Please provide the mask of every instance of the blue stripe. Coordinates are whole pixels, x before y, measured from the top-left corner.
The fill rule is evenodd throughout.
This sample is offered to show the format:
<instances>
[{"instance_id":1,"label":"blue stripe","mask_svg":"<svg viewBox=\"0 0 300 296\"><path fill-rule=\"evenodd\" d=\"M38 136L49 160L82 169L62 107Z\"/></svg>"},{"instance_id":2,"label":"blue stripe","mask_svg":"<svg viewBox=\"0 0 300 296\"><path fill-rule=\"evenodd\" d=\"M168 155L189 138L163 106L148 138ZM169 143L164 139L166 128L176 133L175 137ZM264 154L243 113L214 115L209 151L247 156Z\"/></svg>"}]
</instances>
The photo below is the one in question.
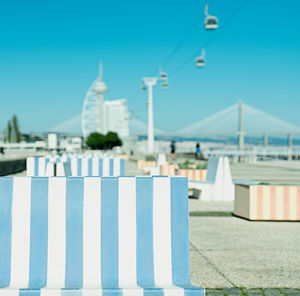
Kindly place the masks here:
<instances>
[{"instance_id":1,"label":"blue stripe","mask_svg":"<svg viewBox=\"0 0 300 296\"><path fill-rule=\"evenodd\" d=\"M38 176L39 174L39 170L38 172L39 166L39 159L41 158L37 157L34 157L34 176Z\"/></svg>"},{"instance_id":2,"label":"blue stripe","mask_svg":"<svg viewBox=\"0 0 300 296\"><path fill-rule=\"evenodd\" d=\"M61 291L60 296L81 296L82 294L82 290L76 290L72 289L72 290L65 289L61 289Z\"/></svg>"},{"instance_id":3,"label":"blue stripe","mask_svg":"<svg viewBox=\"0 0 300 296\"><path fill-rule=\"evenodd\" d=\"M88 176L92 176L92 158L89 158L88 161Z\"/></svg>"},{"instance_id":4,"label":"blue stripe","mask_svg":"<svg viewBox=\"0 0 300 296\"><path fill-rule=\"evenodd\" d=\"M120 176L125 176L125 160L124 159L120 159Z\"/></svg>"},{"instance_id":5,"label":"blue stripe","mask_svg":"<svg viewBox=\"0 0 300 296\"><path fill-rule=\"evenodd\" d=\"M112 158L110 159L109 160L109 176L113 176L114 174L114 159Z\"/></svg>"},{"instance_id":6,"label":"blue stripe","mask_svg":"<svg viewBox=\"0 0 300 296\"><path fill-rule=\"evenodd\" d=\"M149 177L136 177L136 206L137 236L137 282L139 286L146 287L154 287L155 283L154 278L154 267L153 244L153 178Z\"/></svg>"},{"instance_id":7,"label":"blue stripe","mask_svg":"<svg viewBox=\"0 0 300 296\"><path fill-rule=\"evenodd\" d=\"M122 296L123 292L122 294L122 289L114 288L110 288L112 289L103 289L102 292L102 296Z\"/></svg>"},{"instance_id":8,"label":"blue stripe","mask_svg":"<svg viewBox=\"0 0 300 296\"><path fill-rule=\"evenodd\" d=\"M12 207L13 185L13 178L10 177L6 178L0 178L0 288L8 287L10 283L11 253L11 245L12 223Z\"/></svg>"},{"instance_id":9,"label":"blue stripe","mask_svg":"<svg viewBox=\"0 0 300 296\"><path fill-rule=\"evenodd\" d=\"M190 285L183 287L184 289L184 295L187 296L203 296L207 295L205 293L205 289L196 287L191 285Z\"/></svg>"},{"instance_id":10,"label":"blue stripe","mask_svg":"<svg viewBox=\"0 0 300 296\"><path fill-rule=\"evenodd\" d=\"M20 289L19 292L19 296L40 296L40 294L41 294L39 289Z\"/></svg>"},{"instance_id":11,"label":"blue stripe","mask_svg":"<svg viewBox=\"0 0 300 296\"><path fill-rule=\"evenodd\" d=\"M66 260L65 283L65 288L81 288L83 283L83 201L84 177L78 177L76 178L67 178L66 189Z\"/></svg>"},{"instance_id":12,"label":"blue stripe","mask_svg":"<svg viewBox=\"0 0 300 296\"><path fill-rule=\"evenodd\" d=\"M78 163L77 168L77 176L82 176L82 158L78 158L77 161L77 165Z\"/></svg>"},{"instance_id":13,"label":"blue stripe","mask_svg":"<svg viewBox=\"0 0 300 296\"><path fill-rule=\"evenodd\" d=\"M119 259L118 254L119 253L118 248L119 243L118 238L118 178L107 177L101 179L101 277L101 281L103 288L118 287L118 263Z\"/></svg>"},{"instance_id":14,"label":"blue stripe","mask_svg":"<svg viewBox=\"0 0 300 296\"><path fill-rule=\"evenodd\" d=\"M47 282L47 261L48 239L48 178L43 178L33 177L31 183L31 216L30 249L30 256L29 279L29 288L41 288L45 286Z\"/></svg>"},{"instance_id":15,"label":"blue stripe","mask_svg":"<svg viewBox=\"0 0 300 296\"><path fill-rule=\"evenodd\" d=\"M152 288L148 288L143 291L143 295L146 296L164 296L164 292L163 289L159 288L151 287Z\"/></svg>"},{"instance_id":16,"label":"blue stripe","mask_svg":"<svg viewBox=\"0 0 300 296\"><path fill-rule=\"evenodd\" d=\"M99 159L99 176L101 177L103 174L103 159Z\"/></svg>"},{"instance_id":17,"label":"blue stripe","mask_svg":"<svg viewBox=\"0 0 300 296\"><path fill-rule=\"evenodd\" d=\"M190 283L189 274L189 232L188 209L188 183L187 178L171 177L170 183L171 195L171 236L172 258L172 272L173 284L178 286L188 284Z\"/></svg>"}]
</instances>

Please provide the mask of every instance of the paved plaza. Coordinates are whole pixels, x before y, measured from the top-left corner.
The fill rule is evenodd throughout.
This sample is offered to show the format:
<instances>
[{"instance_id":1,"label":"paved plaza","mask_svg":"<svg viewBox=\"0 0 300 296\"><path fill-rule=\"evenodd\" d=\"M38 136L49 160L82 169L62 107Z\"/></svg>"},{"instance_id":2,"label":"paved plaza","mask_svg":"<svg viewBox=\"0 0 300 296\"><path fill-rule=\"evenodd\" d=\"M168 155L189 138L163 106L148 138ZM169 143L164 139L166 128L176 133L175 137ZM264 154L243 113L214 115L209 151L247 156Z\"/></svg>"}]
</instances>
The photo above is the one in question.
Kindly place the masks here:
<instances>
[{"instance_id":1,"label":"paved plaza","mask_svg":"<svg viewBox=\"0 0 300 296\"><path fill-rule=\"evenodd\" d=\"M255 180L261 182L273 184L300 184L300 161L263 161L265 162L247 163L237 163L231 164L231 171L233 180Z\"/></svg>"},{"instance_id":2,"label":"paved plaza","mask_svg":"<svg viewBox=\"0 0 300 296\"><path fill-rule=\"evenodd\" d=\"M235 217L190 217L190 248L191 278L193 283L198 286L203 286L207 288L223 288L242 287L251 288L255 287L266 288L278 288L283 287L296 288L300 288L300 255L299 251L300 241L300 236L299 223L287 222L253 222Z\"/></svg>"}]
</instances>

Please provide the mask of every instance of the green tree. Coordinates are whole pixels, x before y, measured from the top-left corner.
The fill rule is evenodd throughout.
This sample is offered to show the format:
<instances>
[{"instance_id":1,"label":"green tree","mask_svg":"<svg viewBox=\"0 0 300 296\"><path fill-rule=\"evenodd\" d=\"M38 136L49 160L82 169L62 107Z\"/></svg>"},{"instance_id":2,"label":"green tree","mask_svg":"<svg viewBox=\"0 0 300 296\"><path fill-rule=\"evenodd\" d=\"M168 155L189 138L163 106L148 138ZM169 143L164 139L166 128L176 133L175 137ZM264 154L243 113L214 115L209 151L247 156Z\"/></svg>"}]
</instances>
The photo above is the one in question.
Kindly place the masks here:
<instances>
[{"instance_id":1,"label":"green tree","mask_svg":"<svg viewBox=\"0 0 300 296\"><path fill-rule=\"evenodd\" d=\"M89 147L94 150L97 149L101 150L106 149L106 136L97 132L93 132L87 137L86 144Z\"/></svg>"},{"instance_id":2,"label":"green tree","mask_svg":"<svg viewBox=\"0 0 300 296\"><path fill-rule=\"evenodd\" d=\"M12 129L11 122L9 119L7 127L7 139L8 143L11 143L12 141Z\"/></svg>"},{"instance_id":3,"label":"green tree","mask_svg":"<svg viewBox=\"0 0 300 296\"><path fill-rule=\"evenodd\" d=\"M121 146L123 145L122 140L121 140L116 132L110 132L112 131L108 132L106 136L107 146L108 149L112 149L112 148L117 146Z\"/></svg>"},{"instance_id":4,"label":"green tree","mask_svg":"<svg viewBox=\"0 0 300 296\"><path fill-rule=\"evenodd\" d=\"M101 150L106 149L112 149L113 147L120 146L123 144L117 133L113 132L109 132L105 135L101 134L97 132L92 132L87 138L86 142L87 146L91 148L92 149L97 149Z\"/></svg>"},{"instance_id":5,"label":"green tree","mask_svg":"<svg viewBox=\"0 0 300 296\"><path fill-rule=\"evenodd\" d=\"M21 137L22 137L21 133L19 129L17 116L15 115L14 114L12 120L13 138L14 142L20 143L21 141Z\"/></svg>"}]
</instances>

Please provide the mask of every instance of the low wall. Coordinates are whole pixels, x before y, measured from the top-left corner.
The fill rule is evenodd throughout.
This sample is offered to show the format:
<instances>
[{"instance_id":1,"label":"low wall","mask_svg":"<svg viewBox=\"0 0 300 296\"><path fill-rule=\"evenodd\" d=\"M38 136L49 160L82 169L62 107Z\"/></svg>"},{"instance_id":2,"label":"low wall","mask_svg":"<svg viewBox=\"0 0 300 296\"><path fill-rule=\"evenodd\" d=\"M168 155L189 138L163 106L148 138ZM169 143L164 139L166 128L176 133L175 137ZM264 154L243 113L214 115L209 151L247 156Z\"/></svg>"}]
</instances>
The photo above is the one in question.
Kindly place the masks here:
<instances>
[{"instance_id":1,"label":"low wall","mask_svg":"<svg viewBox=\"0 0 300 296\"><path fill-rule=\"evenodd\" d=\"M177 171L177 175L186 177L191 181L205 181L207 174L207 170L203 169L178 169Z\"/></svg>"},{"instance_id":2,"label":"low wall","mask_svg":"<svg viewBox=\"0 0 300 296\"><path fill-rule=\"evenodd\" d=\"M15 159L11 160L6 160L0 161L0 176L10 175L13 174L26 170L26 159Z\"/></svg>"},{"instance_id":3,"label":"low wall","mask_svg":"<svg viewBox=\"0 0 300 296\"><path fill-rule=\"evenodd\" d=\"M300 186L280 185L253 185L235 184L235 208L234 215L242 217L251 220L287 221L300 221Z\"/></svg>"}]
</instances>

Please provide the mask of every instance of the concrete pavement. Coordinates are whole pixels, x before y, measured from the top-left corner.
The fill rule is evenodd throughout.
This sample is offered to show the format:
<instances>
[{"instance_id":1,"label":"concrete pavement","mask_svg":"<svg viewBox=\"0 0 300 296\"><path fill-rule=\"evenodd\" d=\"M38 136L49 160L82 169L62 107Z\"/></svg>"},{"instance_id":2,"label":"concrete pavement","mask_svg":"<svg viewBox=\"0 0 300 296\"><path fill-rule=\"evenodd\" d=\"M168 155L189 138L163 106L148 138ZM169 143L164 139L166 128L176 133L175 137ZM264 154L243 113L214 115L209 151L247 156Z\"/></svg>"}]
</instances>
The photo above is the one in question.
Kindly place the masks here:
<instances>
[{"instance_id":1,"label":"concrete pavement","mask_svg":"<svg viewBox=\"0 0 300 296\"><path fill-rule=\"evenodd\" d=\"M270 288L279 287L300 288L300 224L296 222L252 222L234 217L190 217L190 238L191 274L192 282L198 286L215 288L234 287L255 287Z\"/></svg>"}]
</instances>

